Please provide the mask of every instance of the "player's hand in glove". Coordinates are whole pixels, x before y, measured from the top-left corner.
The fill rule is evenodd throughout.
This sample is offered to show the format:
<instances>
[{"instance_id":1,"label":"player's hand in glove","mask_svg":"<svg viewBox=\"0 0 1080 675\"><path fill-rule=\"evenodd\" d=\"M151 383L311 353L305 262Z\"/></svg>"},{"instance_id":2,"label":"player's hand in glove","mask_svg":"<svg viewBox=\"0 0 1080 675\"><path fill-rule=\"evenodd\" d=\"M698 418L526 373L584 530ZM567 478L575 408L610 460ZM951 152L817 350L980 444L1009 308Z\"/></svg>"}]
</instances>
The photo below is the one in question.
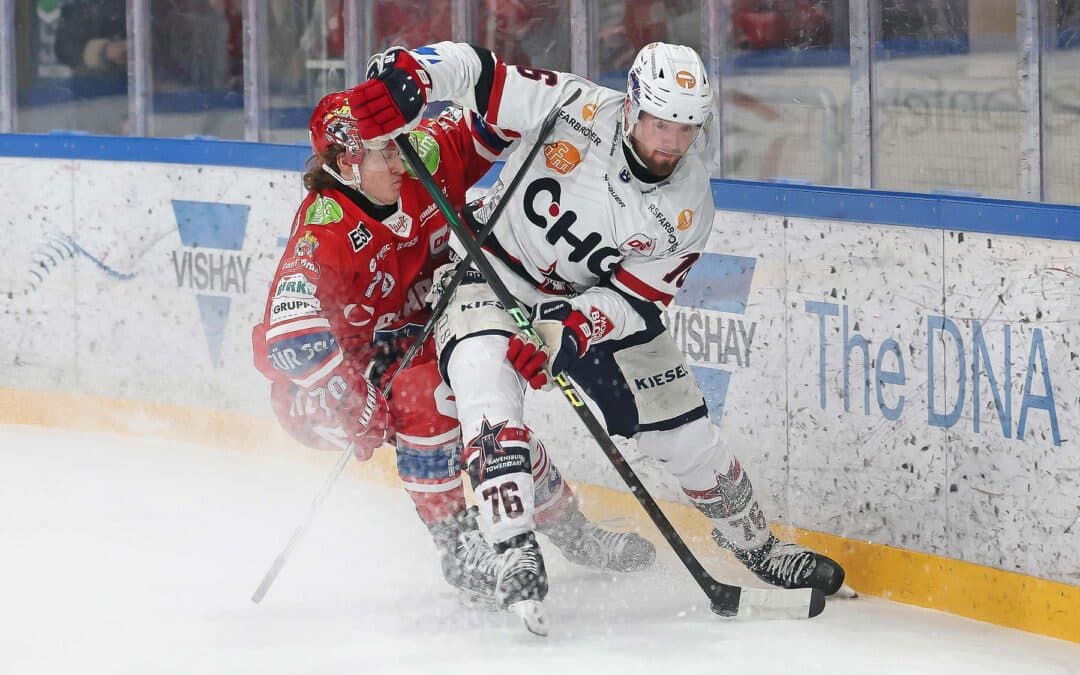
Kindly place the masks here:
<instances>
[{"instance_id":1,"label":"player's hand in glove","mask_svg":"<svg viewBox=\"0 0 1080 675\"><path fill-rule=\"evenodd\" d=\"M362 377L356 377L352 385L344 386L345 377L331 376L325 386L302 388L287 380L278 379L273 382L271 396L272 406L283 427L296 439L309 447L325 450L340 451L350 447L358 460L365 461L371 457L375 449L392 439L394 432L393 416L387 401L375 387Z\"/></svg>"},{"instance_id":2,"label":"player's hand in glove","mask_svg":"<svg viewBox=\"0 0 1080 675\"><path fill-rule=\"evenodd\" d=\"M370 79L349 91L348 101L359 133L365 144L378 146L411 129L420 121L427 99L427 93L430 89L430 80L426 72L407 50L396 48L375 56L369 62L368 72Z\"/></svg>"},{"instance_id":3,"label":"player's hand in glove","mask_svg":"<svg viewBox=\"0 0 1080 675\"><path fill-rule=\"evenodd\" d=\"M590 346L593 332L592 324L588 317L562 299L537 303L532 322L533 327L546 346L542 350L533 340L521 333L511 336L506 356L521 376L527 380L533 389L542 389L549 385L552 378L571 368L576 361L583 356Z\"/></svg>"},{"instance_id":4,"label":"player's hand in glove","mask_svg":"<svg viewBox=\"0 0 1080 675\"><path fill-rule=\"evenodd\" d=\"M376 449L394 437L394 424L392 412L388 402L377 388L364 378L357 378L357 381L341 399L337 411L337 417L346 435L347 442L351 442L354 455L360 461L367 461Z\"/></svg>"}]
</instances>

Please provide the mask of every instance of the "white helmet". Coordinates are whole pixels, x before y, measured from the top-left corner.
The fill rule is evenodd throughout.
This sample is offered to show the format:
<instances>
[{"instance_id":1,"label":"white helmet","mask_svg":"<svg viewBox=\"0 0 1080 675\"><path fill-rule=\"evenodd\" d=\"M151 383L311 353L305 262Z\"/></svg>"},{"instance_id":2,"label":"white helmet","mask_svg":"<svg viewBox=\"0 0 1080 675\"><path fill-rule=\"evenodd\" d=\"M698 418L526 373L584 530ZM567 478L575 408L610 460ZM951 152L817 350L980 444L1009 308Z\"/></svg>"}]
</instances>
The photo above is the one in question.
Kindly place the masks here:
<instances>
[{"instance_id":1,"label":"white helmet","mask_svg":"<svg viewBox=\"0 0 1080 675\"><path fill-rule=\"evenodd\" d=\"M645 112L662 119L678 123L705 126L710 120L713 109L713 93L702 60L694 50L686 46L655 42L644 46L637 55L628 73L627 96L629 103L623 133L629 137L640 113Z\"/></svg>"}]
</instances>

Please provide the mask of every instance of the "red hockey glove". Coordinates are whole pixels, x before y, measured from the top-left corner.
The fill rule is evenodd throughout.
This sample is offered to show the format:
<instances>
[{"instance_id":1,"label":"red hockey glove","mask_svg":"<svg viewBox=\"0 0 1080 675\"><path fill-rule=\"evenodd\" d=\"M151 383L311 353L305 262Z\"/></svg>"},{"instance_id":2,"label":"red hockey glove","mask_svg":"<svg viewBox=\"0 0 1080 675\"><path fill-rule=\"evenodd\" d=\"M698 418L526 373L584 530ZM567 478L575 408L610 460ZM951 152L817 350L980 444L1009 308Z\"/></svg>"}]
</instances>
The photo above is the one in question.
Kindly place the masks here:
<instances>
[{"instance_id":1,"label":"red hockey glove","mask_svg":"<svg viewBox=\"0 0 1080 675\"><path fill-rule=\"evenodd\" d=\"M377 388L365 379L358 377L358 382L341 397L337 416L352 446L353 452L358 460L365 461L371 457L375 449L392 439L394 432L393 417L388 402Z\"/></svg>"},{"instance_id":2,"label":"red hockey glove","mask_svg":"<svg viewBox=\"0 0 1080 675\"><path fill-rule=\"evenodd\" d=\"M358 460L364 461L370 458L376 448L391 440L394 434L394 422L388 403L366 379L359 377L352 386L345 386L343 377L332 376L325 387L302 388L289 381L278 379L273 382L271 398L273 408L282 426L296 439L309 447L324 450L343 450L350 447Z\"/></svg>"},{"instance_id":3,"label":"red hockey glove","mask_svg":"<svg viewBox=\"0 0 1080 675\"><path fill-rule=\"evenodd\" d=\"M427 93L431 88L428 74L409 52L404 50L391 51L381 56L381 62L371 70L384 69L372 78L349 91L348 102L360 136L367 143L377 145L413 128L420 121L427 99ZM386 67L386 60L393 58L393 66Z\"/></svg>"},{"instance_id":4,"label":"red hockey glove","mask_svg":"<svg viewBox=\"0 0 1080 675\"><path fill-rule=\"evenodd\" d=\"M532 323L534 328L544 342L544 349L539 349L534 341L520 333L512 336L508 344L507 358L521 376L527 380L533 389L544 389L553 377L571 368L576 361L583 356L590 346L593 330L591 320L564 300L540 302L536 307Z\"/></svg>"}]
</instances>

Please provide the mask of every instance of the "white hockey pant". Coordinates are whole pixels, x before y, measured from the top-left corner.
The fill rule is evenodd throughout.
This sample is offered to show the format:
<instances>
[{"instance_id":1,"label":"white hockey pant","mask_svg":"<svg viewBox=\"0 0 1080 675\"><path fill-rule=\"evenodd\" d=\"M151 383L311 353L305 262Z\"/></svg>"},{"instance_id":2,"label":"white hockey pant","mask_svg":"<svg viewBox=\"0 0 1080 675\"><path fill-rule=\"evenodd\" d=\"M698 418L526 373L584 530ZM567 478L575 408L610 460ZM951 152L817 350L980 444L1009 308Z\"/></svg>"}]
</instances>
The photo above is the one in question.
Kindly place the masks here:
<instances>
[{"instance_id":1,"label":"white hockey pant","mask_svg":"<svg viewBox=\"0 0 1080 675\"><path fill-rule=\"evenodd\" d=\"M463 441L462 464L469 473L481 515L489 524L493 541L500 542L562 519L573 505L573 494L544 448L523 422L525 384L505 357L508 339L505 335L485 334L468 337L456 344L448 359L446 370L455 394Z\"/></svg>"}]
</instances>

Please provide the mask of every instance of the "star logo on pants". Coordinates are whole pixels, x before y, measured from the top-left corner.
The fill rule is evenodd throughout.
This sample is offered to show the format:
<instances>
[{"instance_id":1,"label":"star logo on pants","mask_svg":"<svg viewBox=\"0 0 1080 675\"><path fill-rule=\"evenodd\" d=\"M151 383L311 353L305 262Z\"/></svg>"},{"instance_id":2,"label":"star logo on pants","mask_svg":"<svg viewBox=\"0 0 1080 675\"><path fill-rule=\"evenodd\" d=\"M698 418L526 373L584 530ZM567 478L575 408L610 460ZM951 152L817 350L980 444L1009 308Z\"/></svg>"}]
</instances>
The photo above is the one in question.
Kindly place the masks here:
<instances>
[{"instance_id":1,"label":"star logo on pants","mask_svg":"<svg viewBox=\"0 0 1080 675\"><path fill-rule=\"evenodd\" d=\"M480 450L482 456L489 456L493 454L504 454L505 450L499 440L499 436L508 423L508 421L503 421L494 425L490 424L486 417L484 417L480 432L469 444L470 449L475 448Z\"/></svg>"}]
</instances>

